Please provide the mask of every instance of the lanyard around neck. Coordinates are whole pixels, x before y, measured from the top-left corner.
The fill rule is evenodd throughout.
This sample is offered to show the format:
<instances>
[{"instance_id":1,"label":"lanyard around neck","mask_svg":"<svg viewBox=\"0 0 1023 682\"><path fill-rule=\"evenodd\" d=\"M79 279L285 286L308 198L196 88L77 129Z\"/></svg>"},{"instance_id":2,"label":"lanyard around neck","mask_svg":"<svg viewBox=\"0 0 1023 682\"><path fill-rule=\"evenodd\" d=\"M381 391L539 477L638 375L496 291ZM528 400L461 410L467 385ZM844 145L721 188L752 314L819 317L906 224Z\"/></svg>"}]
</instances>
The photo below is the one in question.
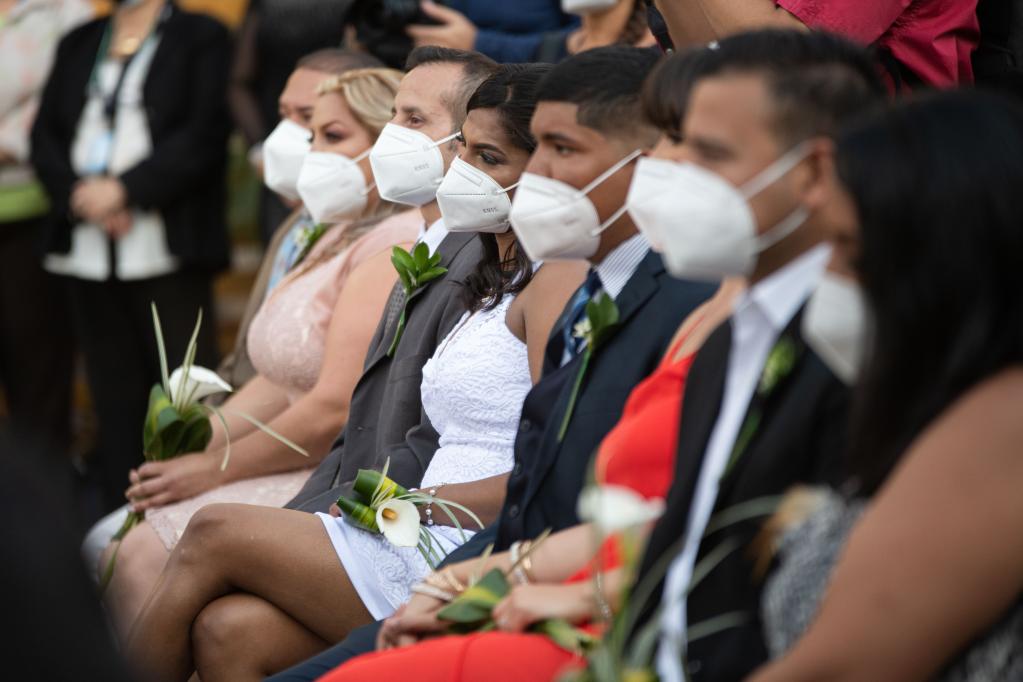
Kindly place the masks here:
<instances>
[{"instance_id":1,"label":"lanyard around neck","mask_svg":"<svg viewBox=\"0 0 1023 682\"><path fill-rule=\"evenodd\" d=\"M104 96L103 112L109 128L113 129L117 111L117 103L130 67L136 56L157 40L172 12L172 5L168 4L164 8L144 40L135 51L125 57L113 91ZM88 83L90 88L99 88L99 72L102 65L107 58L113 32L113 18L111 18L105 28L96 59Z\"/></svg>"}]
</instances>

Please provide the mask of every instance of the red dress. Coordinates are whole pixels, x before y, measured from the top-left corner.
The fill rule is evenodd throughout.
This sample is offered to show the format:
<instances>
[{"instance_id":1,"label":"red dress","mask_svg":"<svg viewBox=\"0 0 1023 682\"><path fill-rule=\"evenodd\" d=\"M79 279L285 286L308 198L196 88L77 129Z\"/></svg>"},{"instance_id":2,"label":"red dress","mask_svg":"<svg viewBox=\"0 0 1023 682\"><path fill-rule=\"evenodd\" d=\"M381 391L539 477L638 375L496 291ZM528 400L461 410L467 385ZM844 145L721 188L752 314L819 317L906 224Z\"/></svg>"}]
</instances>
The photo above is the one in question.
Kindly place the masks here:
<instances>
[{"instance_id":1,"label":"red dress","mask_svg":"<svg viewBox=\"0 0 1023 682\"><path fill-rule=\"evenodd\" d=\"M445 682L485 680L489 682L520 682L524 680L550 680L578 662L578 658L557 646L544 636L524 633L487 632L461 636L449 636L425 641L415 646L364 655L352 660L321 678L319 682L352 682L370 680L414 679L418 682ZM596 461L596 477L599 482L629 487L648 498L665 498L672 479L683 391L693 354L674 361L680 342L671 349L657 369L632 391L618 423L602 442ZM605 570L614 567L618 553L613 543L607 543L601 552ZM592 570L588 566L567 582L589 579Z\"/></svg>"}]
</instances>

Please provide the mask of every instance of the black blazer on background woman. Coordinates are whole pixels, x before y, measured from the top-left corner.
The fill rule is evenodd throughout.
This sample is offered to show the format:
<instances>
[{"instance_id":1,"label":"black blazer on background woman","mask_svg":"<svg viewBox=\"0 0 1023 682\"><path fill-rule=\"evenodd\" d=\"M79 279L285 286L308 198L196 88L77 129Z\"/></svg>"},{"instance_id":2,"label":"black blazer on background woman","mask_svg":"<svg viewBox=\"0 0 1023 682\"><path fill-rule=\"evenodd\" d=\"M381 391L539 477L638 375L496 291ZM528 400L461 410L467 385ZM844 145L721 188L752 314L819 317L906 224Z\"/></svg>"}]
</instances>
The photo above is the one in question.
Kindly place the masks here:
<instances>
[{"instance_id":1,"label":"black blazer on background woman","mask_svg":"<svg viewBox=\"0 0 1023 682\"><path fill-rule=\"evenodd\" d=\"M165 224L169 249L184 265L214 270L227 266L229 250L225 216L227 142L230 126L226 98L231 48L228 30L211 17L185 12L168 2L170 14L162 25L161 39L143 87L143 98L153 144L151 155L119 177L126 189L129 207L159 210ZM73 218L69 209L70 194L79 178L71 166L71 148L86 101L87 88L110 17L91 21L68 34L60 43L32 133L32 162L51 199L52 209L42 236L43 253L69 253Z\"/></svg>"}]
</instances>

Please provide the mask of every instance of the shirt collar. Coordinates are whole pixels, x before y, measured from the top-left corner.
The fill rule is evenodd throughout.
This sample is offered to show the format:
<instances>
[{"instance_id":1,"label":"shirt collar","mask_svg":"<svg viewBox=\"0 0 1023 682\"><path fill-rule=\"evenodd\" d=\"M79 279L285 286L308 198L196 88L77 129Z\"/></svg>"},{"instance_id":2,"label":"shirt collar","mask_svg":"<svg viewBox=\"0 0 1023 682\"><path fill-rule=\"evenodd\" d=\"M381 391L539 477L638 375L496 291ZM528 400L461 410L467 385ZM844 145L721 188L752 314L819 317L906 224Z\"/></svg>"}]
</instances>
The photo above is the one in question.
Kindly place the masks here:
<instances>
[{"instance_id":1,"label":"shirt collar","mask_svg":"<svg viewBox=\"0 0 1023 682\"><path fill-rule=\"evenodd\" d=\"M595 268L600 278L603 289L613 299L617 299L650 249L649 243L642 234L637 233L613 249Z\"/></svg>"},{"instance_id":2,"label":"shirt collar","mask_svg":"<svg viewBox=\"0 0 1023 682\"><path fill-rule=\"evenodd\" d=\"M736 307L737 312L747 307L755 305L764 315L777 331L784 329L818 284L829 262L832 250L830 244L820 244L807 251L754 286L740 297Z\"/></svg>"},{"instance_id":3,"label":"shirt collar","mask_svg":"<svg viewBox=\"0 0 1023 682\"><path fill-rule=\"evenodd\" d=\"M442 218L436 221L428 227L424 225L421 231L419 241L423 243L427 244L431 255L435 253L448 233Z\"/></svg>"}]
</instances>

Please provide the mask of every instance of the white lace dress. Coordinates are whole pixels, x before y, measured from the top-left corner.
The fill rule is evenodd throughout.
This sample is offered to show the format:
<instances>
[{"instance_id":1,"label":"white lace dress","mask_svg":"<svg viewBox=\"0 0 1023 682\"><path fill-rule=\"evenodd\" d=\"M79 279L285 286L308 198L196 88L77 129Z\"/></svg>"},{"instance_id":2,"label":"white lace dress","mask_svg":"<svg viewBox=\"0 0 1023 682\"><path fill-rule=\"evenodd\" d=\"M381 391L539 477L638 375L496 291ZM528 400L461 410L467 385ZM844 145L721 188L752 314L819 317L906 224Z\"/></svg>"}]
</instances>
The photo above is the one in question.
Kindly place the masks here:
<instances>
[{"instance_id":1,"label":"white lace dress","mask_svg":"<svg viewBox=\"0 0 1023 682\"><path fill-rule=\"evenodd\" d=\"M464 316L423 368L422 404L439 436L439 446L426 471L421 485L424 489L438 485L470 482L506 473L512 468L514 442L523 402L531 386L526 346L507 329L505 317L512 298L506 296L494 310ZM326 514L319 514L343 566L367 609L375 619L385 618L410 598L410 587L424 578L431 570L416 548L396 548L379 535L366 532ZM462 536L455 527L433 526L434 535L447 553L462 543Z\"/></svg>"}]
</instances>

